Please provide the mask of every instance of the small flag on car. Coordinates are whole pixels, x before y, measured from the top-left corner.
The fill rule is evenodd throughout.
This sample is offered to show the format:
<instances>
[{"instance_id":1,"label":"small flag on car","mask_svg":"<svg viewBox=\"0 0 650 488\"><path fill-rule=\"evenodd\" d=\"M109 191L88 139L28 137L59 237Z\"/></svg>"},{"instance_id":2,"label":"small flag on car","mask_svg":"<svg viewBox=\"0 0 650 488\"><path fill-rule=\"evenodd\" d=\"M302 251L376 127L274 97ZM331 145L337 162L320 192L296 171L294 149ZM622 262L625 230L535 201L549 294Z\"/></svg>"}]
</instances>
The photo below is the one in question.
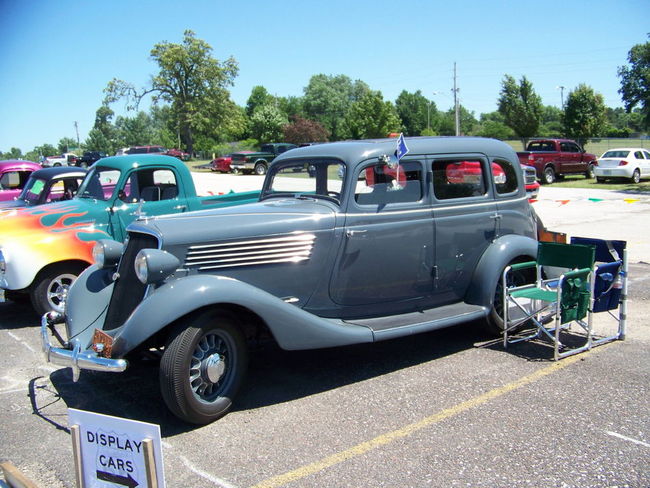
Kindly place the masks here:
<instances>
[{"instance_id":1,"label":"small flag on car","mask_svg":"<svg viewBox=\"0 0 650 488\"><path fill-rule=\"evenodd\" d=\"M408 146L407 148L403 134L401 132L397 141L397 145L396 149L395 154L399 162L409 151Z\"/></svg>"}]
</instances>

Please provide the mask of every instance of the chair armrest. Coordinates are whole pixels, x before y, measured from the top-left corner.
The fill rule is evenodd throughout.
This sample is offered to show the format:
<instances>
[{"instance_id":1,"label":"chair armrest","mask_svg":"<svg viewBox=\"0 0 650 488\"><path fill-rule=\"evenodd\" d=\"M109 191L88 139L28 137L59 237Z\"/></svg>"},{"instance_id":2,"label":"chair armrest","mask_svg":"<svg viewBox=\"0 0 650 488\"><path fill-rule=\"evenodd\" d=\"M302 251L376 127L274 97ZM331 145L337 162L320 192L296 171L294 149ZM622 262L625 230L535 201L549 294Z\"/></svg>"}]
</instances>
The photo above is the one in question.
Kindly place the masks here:
<instances>
[{"instance_id":1,"label":"chair armrest","mask_svg":"<svg viewBox=\"0 0 650 488\"><path fill-rule=\"evenodd\" d=\"M574 270L564 273L562 276L563 279L569 279L577 277L587 276L588 274L592 272L592 268L581 268L583 269Z\"/></svg>"},{"instance_id":2,"label":"chair armrest","mask_svg":"<svg viewBox=\"0 0 650 488\"><path fill-rule=\"evenodd\" d=\"M531 261L527 262L517 263L510 265L511 270L517 270L529 268L534 267L537 265L536 261Z\"/></svg>"}]
</instances>

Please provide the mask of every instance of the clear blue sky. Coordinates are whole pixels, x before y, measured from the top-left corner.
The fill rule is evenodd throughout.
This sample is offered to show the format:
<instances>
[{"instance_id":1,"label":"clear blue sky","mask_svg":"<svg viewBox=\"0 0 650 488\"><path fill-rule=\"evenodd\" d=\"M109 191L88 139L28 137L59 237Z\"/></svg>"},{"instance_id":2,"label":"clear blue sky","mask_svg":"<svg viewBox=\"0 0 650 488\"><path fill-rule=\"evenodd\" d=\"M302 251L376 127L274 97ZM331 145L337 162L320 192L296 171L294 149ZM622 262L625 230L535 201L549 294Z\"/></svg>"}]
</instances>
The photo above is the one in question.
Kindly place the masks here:
<instances>
[{"instance_id":1,"label":"clear blue sky","mask_svg":"<svg viewBox=\"0 0 650 488\"><path fill-rule=\"evenodd\" d=\"M650 30L650 0L447 1L319 0L306 1L158 0L0 0L0 152L18 146L24 153L43 143L57 144L62 137L76 138L74 124L76 120L82 142L91 128L107 82L115 76L143 87L157 68L149 59L150 48L159 41L181 42L185 28L212 45L214 57L222 61L231 55L239 62L240 72L231 91L233 101L244 106L253 86L262 85L277 96L300 96L312 75L322 73L330 75L343 74L365 82L393 102L403 89L412 92L419 89L443 111L452 106L453 65L456 61L460 102L477 116L495 110L503 75L527 76L546 105L561 106L560 86L565 86L564 95L584 82L603 95L607 106L621 106L617 67L625 64L630 47L647 41ZM112 109L121 114L125 113L119 101Z\"/></svg>"}]
</instances>

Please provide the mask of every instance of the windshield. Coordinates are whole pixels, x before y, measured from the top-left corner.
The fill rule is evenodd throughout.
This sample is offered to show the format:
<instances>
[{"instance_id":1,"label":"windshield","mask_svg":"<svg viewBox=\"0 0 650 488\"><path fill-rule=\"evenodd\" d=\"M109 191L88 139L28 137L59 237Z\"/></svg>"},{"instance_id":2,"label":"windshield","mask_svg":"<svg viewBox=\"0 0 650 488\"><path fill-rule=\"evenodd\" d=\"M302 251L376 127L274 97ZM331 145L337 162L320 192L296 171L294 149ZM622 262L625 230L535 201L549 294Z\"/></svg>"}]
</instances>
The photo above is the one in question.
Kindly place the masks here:
<instances>
[{"instance_id":1,"label":"windshield","mask_svg":"<svg viewBox=\"0 0 650 488\"><path fill-rule=\"evenodd\" d=\"M267 177L262 193L262 199L278 196L307 197L324 198L340 204L341 191L345 177L346 167L341 161L328 159L302 159L284 162L272 166Z\"/></svg>"},{"instance_id":2,"label":"windshield","mask_svg":"<svg viewBox=\"0 0 650 488\"><path fill-rule=\"evenodd\" d=\"M79 198L91 198L104 201L109 199L113 194L120 177L121 172L115 168L95 167L87 175L80 187L78 193Z\"/></svg>"},{"instance_id":3,"label":"windshield","mask_svg":"<svg viewBox=\"0 0 650 488\"><path fill-rule=\"evenodd\" d=\"M608 151L601 156L601 158L624 158L628 157L629 153L629 151L619 150L614 150L612 151Z\"/></svg>"},{"instance_id":4,"label":"windshield","mask_svg":"<svg viewBox=\"0 0 650 488\"><path fill-rule=\"evenodd\" d=\"M40 197L44 190L46 185L46 181L42 179L34 178L30 178L27 183L25 187L18 198L19 199L25 201L28 205L33 205L38 203Z\"/></svg>"}]
</instances>

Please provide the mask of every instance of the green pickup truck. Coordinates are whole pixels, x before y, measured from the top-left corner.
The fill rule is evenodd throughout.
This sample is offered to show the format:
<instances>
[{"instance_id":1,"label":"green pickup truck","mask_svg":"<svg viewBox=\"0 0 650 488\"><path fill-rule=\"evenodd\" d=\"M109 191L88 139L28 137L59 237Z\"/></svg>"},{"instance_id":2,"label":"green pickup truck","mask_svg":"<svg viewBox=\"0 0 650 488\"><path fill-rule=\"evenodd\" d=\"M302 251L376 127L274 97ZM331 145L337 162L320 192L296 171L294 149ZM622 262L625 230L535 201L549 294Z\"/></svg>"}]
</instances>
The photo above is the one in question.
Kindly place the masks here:
<instances>
[{"instance_id":1,"label":"green pickup truck","mask_svg":"<svg viewBox=\"0 0 650 488\"><path fill-rule=\"evenodd\" d=\"M168 155L133 155L103 158L93 165L81 185L75 198L3 214L0 218L0 288L5 290L5 298L16 299L28 295L39 315L51 310L62 311L69 286L84 269L93 263L92 250L96 240L110 238L122 242L126 236L126 227L137 218L149 220L155 216L237 205L258 201L259 192L232 193L224 195L201 197L197 196L191 173L181 161Z\"/></svg>"},{"instance_id":2,"label":"green pickup truck","mask_svg":"<svg viewBox=\"0 0 650 488\"><path fill-rule=\"evenodd\" d=\"M232 160L230 165L231 169L234 173L249 173L253 172L258 175L265 175L271 162L277 156L289 150L297 147L296 145L287 143L270 143L262 145L259 152L249 153L236 153L232 155Z\"/></svg>"}]
</instances>

